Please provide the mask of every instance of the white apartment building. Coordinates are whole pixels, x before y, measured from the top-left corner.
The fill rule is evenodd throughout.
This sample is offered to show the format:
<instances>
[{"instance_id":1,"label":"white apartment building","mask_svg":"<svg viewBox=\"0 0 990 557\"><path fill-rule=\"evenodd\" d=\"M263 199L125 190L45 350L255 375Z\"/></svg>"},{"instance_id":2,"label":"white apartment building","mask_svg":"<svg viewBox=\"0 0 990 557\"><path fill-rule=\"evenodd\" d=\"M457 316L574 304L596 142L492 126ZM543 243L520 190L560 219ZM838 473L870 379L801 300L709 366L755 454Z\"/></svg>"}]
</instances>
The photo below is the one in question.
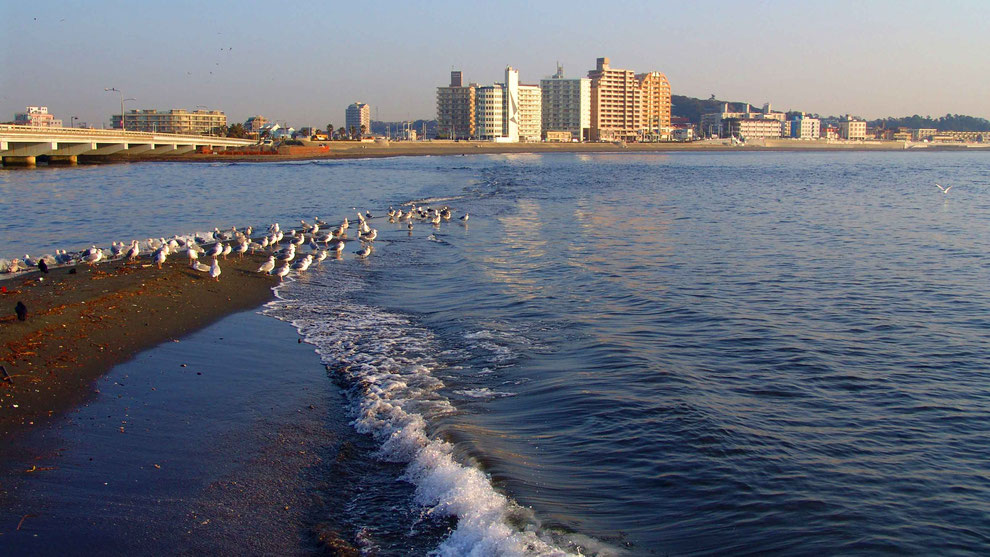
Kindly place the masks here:
<instances>
[{"instance_id":1,"label":"white apartment building","mask_svg":"<svg viewBox=\"0 0 990 557\"><path fill-rule=\"evenodd\" d=\"M475 138L483 140L496 140L504 136L504 117L503 113L504 97L504 88L501 83L496 85L477 87L475 91Z\"/></svg>"},{"instance_id":2,"label":"white apartment building","mask_svg":"<svg viewBox=\"0 0 990 557\"><path fill-rule=\"evenodd\" d=\"M556 74L550 78L541 80L542 105L541 116L543 132L569 132L572 139L583 141L589 139L591 123L591 80L587 78L567 79L563 78L563 68L558 65Z\"/></svg>"},{"instance_id":3,"label":"white apartment building","mask_svg":"<svg viewBox=\"0 0 990 557\"><path fill-rule=\"evenodd\" d=\"M541 139L542 117L542 92L540 87L536 85L518 85L519 99L519 140L525 142L539 142Z\"/></svg>"},{"instance_id":4,"label":"white apartment building","mask_svg":"<svg viewBox=\"0 0 990 557\"><path fill-rule=\"evenodd\" d=\"M803 113L800 118L796 118L791 121L791 127L789 136L793 138L818 140L821 135L821 128L820 119L803 117Z\"/></svg>"},{"instance_id":5,"label":"white apartment building","mask_svg":"<svg viewBox=\"0 0 990 557\"><path fill-rule=\"evenodd\" d=\"M853 140L862 140L866 138L866 121L858 120L851 118L848 114L846 117L839 122L839 134L842 139Z\"/></svg>"},{"instance_id":6,"label":"white apartment building","mask_svg":"<svg viewBox=\"0 0 990 557\"><path fill-rule=\"evenodd\" d=\"M358 103L356 102L348 106L345 112L345 124L347 132L350 133L352 128L355 134L359 136L362 134L362 125L366 134L370 134L371 129L370 110L370 106L365 103Z\"/></svg>"}]
</instances>

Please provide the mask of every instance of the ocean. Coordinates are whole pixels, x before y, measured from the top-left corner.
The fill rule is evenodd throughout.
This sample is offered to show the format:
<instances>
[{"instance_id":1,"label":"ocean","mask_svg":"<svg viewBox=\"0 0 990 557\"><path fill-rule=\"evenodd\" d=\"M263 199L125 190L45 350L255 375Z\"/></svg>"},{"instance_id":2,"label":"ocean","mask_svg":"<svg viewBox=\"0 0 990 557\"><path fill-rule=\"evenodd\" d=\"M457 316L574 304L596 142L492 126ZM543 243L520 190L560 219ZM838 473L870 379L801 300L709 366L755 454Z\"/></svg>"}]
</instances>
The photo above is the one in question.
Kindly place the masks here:
<instances>
[{"instance_id":1,"label":"ocean","mask_svg":"<svg viewBox=\"0 0 990 557\"><path fill-rule=\"evenodd\" d=\"M340 261L330 260L277 288L277 299L259 310L274 326L290 323L323 363L312 368L344 406L352 450L349 462L315 465L312 485L335 484L309 511L368 554L514 555L849 554L899 553L986 554L990 549L990 273L990 167L984 153L951 152L743 153L499 155L278 163L153 163L0 171L0 256L10 257L126 240L279 222L285 230L318 216L332 223L368 210L379 233L372 256L358 260L353 241ZM442 224L389 224L384 212L410 204L452 207L455 218ZM945 195L933 183L955 186Z\"/></svg>"}]
</instances>

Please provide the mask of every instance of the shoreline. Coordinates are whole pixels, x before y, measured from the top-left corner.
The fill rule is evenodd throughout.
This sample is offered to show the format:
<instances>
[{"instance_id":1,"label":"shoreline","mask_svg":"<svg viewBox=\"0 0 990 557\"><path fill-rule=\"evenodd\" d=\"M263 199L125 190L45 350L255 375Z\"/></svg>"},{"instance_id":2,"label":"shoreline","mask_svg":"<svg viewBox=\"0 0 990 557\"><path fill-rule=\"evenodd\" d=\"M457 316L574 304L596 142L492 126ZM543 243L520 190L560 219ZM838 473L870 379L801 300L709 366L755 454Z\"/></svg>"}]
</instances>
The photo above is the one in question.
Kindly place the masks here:
<instances>
[{"instance_id":1,"label":"shoreline","mask_svg":"<svg viewBox=\"0 0 990 557\"><path fill-rule=\"evenodd\" d=\"M37 271L1 280L0 304L6 308L0 320L0 360L10 377L7 381L0 375L0 447L8 446L28 431L48 423L53 417L65 414L94 394L94 382L116 365L127 361L142 351L189 334L236 312L257 308L274 297L272 289L279 279L254 272L265 258L259 254L221 261L222 273L219 283L187 266L185 257L174 257L159 270L145 257L132 264L114 260L91 268L81 265L52 268L46 276ZM17 321L12 310L19 300L29 308L26 321Z\"/></svg>"},{"instance_id":2,"label":"shoreline","mask_svg":"<svg viewBox=\"0 0 990 557\"><path fill-rule=\"evenodd\" d=\"M771 140L754 140L745 146L733 145L726 140L686 142L612 144L608 143L503 143L441 140L437 141L402 141L386 143L339 141L329 142L329 151L319 146L327 143L306 141L304 146L284 146L273 154L220 153L147 156L137 155L80 156L79 164L110 164L126 162L267 162L363 159L414 156L465 156L470 155L572 153L597 154L637 154L779 152L970 152L977 151L990 152L990 145L976 144L917 144L901 141L829 142L823 141ZM22 168L15 165L2 168Z\"/></svg>"}]
</instances>

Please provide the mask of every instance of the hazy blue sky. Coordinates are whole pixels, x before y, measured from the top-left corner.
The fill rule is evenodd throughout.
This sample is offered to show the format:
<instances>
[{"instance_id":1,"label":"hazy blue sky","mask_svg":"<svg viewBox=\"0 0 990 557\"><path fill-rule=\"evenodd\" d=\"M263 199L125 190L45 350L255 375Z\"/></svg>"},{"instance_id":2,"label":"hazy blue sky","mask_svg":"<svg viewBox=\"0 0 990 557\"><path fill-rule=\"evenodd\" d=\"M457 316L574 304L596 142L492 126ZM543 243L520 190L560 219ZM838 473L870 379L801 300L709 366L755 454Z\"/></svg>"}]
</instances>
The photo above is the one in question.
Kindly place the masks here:
<instances>
[{"instance_id":1,"label":"hazy blue sky","mask_svg":"<svg viewBox=\"0 0 990 557\"><path fill-rule=\"evenodd\" d=\"M562 63L569 77L585 76L597 57L610 56L613 67L666 72L675 94L772 104L777 108L832 114L850 113L866 117L960 113L990 118L990 1L688 1L528 1L388 2L118 1L59 2L0 0L0 121L10 120L27 105L46 105L68 125L71 115L97 126L119 110L119 97L103 89L112 86L137 99L126 108L195 108L200 105L225 111L233 123L258 113L294 125L343 125L345 106L356 100L372 104L372 118L392 120L435 117L435 87L447 84L451 67L463 70L467 81L486 83L501 80L506 65L517 66L523 83L536 83Z\"/></svg>"}]
</instances>

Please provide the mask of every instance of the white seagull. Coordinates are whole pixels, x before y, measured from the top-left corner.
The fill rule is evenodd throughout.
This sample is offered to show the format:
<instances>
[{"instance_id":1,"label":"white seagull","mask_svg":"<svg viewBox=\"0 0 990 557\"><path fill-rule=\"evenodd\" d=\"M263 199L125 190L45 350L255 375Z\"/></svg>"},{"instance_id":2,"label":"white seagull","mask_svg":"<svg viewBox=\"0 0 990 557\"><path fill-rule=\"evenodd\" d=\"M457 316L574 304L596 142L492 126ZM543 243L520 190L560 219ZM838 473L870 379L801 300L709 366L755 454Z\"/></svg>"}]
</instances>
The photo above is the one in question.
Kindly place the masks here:
<instances>
[{"instance_id":1,"label":"white seagull","mask_svg":"<svg viewBox=\"0 0 990 557\"><path fill-rule=\"evenodd\" d=\"M949 191L953 186L946 187L942 187L940 184L936 183L935 182L935 186L939 188L942 192L943 194L947 194Z\"/></svg>"},{"instance_id":2,"label":"white seagull","mask_svg":"<svg viewBox=\"0 0 990 557\"><path fill-rule=\"evenodd\" d=\"M273 256L269 256L268 260L260 266L257 270L257 272L262 273L270 274L273 269L275 265L275 256L271 255Z\"/></svg>"},{"instance_id":3,"label":"white seagull","mask_svg":"<svg viewBox=\"0 0 990 557\"><path fill-rule=\"evenodd\" d=\"M209 273L211 278L212 278L218 282L221 271L220 267L216 258L214 258Z\"/></svg>"}]
</instances>

